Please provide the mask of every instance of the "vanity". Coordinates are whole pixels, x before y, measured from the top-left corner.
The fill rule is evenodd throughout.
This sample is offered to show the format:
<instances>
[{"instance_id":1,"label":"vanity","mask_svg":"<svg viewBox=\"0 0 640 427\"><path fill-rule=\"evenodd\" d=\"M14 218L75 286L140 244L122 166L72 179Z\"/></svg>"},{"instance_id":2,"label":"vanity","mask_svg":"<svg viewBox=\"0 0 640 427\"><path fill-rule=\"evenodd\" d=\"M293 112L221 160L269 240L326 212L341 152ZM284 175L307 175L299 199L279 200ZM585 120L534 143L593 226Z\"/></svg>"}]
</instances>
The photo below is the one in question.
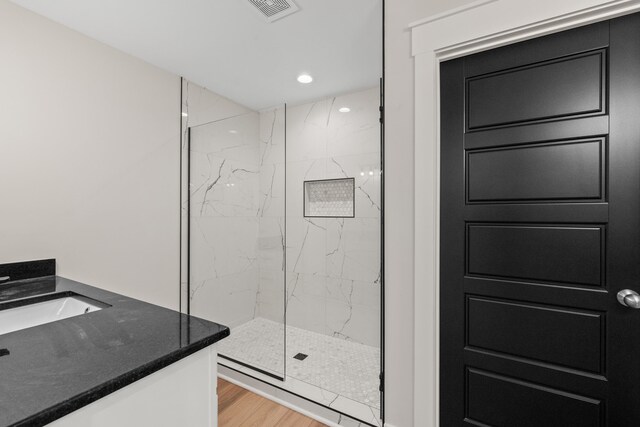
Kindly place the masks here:
<instances>
[{"instance_id":1,"label":"vanity","mask_svg":"<svg viewBox=\"0 0 640 427\"><path fill-rule=\"evenodd\" d=\"M180 426L200 427L217 426L217 361L216 342L230 335L228 327L56 276L54 259L30 262L0 265L0 427L17 426L89 427Z\"/></svg>"}]
</instances>

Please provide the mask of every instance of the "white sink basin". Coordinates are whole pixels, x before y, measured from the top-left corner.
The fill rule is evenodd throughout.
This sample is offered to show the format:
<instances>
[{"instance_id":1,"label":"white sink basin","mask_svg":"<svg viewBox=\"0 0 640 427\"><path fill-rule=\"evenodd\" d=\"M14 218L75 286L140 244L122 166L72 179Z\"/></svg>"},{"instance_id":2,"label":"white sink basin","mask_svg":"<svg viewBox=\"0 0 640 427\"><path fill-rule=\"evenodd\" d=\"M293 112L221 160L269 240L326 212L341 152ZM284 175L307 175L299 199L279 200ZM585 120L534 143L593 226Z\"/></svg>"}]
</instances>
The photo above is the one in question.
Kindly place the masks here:
<instances>
[{"instance_id":1,"label":"white sink basin","mask_svg":"<svg viewBox=\"0 0 640 427\"><path fill-rule=\"evenodd\" d=\"M0 335L68 318L77 316L100 310L104 307L99 306L97 302L78 296L64 296L57 299L31 304L3 310L0 305Z\"/></svg>"}]
</instances>

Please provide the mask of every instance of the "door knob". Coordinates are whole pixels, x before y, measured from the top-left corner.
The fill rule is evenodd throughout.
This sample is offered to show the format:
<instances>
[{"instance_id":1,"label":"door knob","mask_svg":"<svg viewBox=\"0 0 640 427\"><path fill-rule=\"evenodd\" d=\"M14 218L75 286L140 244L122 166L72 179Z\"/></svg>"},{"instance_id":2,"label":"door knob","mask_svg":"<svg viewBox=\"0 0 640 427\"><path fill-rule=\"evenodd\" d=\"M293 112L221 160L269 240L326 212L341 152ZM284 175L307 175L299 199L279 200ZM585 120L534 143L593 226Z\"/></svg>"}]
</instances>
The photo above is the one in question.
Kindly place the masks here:
<instances>
[{"instance_id":1,"label":"door knob","mask_svg":"<svg viewBox=\"0 0 640 427\"><path fill-rule=\"evenodd\" d=\"M617 297L618 302L623 306L635 309L640 309L640 295L636 292L632 290L626 289L618 292Z\"/></svg>"}]
</instances>

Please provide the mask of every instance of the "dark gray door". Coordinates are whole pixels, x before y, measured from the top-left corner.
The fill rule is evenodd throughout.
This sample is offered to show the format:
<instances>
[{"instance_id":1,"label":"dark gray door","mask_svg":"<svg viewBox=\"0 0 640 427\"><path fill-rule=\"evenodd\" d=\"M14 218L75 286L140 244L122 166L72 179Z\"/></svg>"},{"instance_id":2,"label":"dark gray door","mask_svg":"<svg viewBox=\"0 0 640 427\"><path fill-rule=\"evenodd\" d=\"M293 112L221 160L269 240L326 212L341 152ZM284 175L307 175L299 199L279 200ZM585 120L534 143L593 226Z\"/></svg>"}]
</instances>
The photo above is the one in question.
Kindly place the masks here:
<instances>
[{"instance_id":1,"label":"dark gray door","mask_svg":"<svg viewBox=\"0 0 640 427\"><path fill-rule=\"evenodd\" d=\"M617 292L626 289L640 291L640 16L632 15L441 63L441 156L441 426L551 427L640 426L640 311L617 302ZM625 303L632 306L636 299L629 295Z\"/></svg>"}]
</instances>

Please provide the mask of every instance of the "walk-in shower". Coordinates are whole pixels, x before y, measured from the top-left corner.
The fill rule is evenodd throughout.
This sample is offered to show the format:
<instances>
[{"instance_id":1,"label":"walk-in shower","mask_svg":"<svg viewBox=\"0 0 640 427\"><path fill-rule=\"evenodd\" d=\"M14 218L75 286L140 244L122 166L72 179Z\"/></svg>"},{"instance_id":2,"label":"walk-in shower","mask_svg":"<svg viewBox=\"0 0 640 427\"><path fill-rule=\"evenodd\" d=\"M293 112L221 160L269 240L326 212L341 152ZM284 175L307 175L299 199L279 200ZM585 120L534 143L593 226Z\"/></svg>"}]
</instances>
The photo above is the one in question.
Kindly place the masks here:
<instances>
[{"instance_id":1,"label":"walk-in shower","mask_svg":"<svg viewBox=\"0 0 640 427\"><path fill-rule=\"evenodd\" d=\"M229 325L233 333L219 348L220 364L265 379L287 390L374 426L380 421L381 326L382 292L381 269L381 154L379 113L380 87L374 87L296 105L283 105L257 112L239 110L231 116L207 121L192 110L185 122L185 164L188 183L185 206L188 217L188 277L183 307L192 314ZM207 91L185 81L184 93L192 98Z\"/></svg>"},{"instance_id":2,"label":"walk-in shower","mask_svg":"<svg viewBox=\"0 0 640 427\"><path fill-rule=\"evenodd\" d=\"M230 326L232 335L218 345L221 371L250 377L322 406L322 416L341 425L382 425L384 400L382 391L384 287L383 278L383 145L381 139L381 83L375 75L360 79L343 63L345 72L319 91L290 77L297 88L287 103L267 108L248 108L184 79L182 83L182 221L183 239L181 308L185 312ZM377 52L381 54L381 35L379 30L358 34L360 46L367 46L372 54L362 51L353 53L353 61L371 60L375 65ZM370 20L382 23L381 1L367 6ZM331 46L327 45L326 60L327 71L332 68ZM303 18L315 12L305 9L291 16Z\"/></svg>"}]
</instances>

